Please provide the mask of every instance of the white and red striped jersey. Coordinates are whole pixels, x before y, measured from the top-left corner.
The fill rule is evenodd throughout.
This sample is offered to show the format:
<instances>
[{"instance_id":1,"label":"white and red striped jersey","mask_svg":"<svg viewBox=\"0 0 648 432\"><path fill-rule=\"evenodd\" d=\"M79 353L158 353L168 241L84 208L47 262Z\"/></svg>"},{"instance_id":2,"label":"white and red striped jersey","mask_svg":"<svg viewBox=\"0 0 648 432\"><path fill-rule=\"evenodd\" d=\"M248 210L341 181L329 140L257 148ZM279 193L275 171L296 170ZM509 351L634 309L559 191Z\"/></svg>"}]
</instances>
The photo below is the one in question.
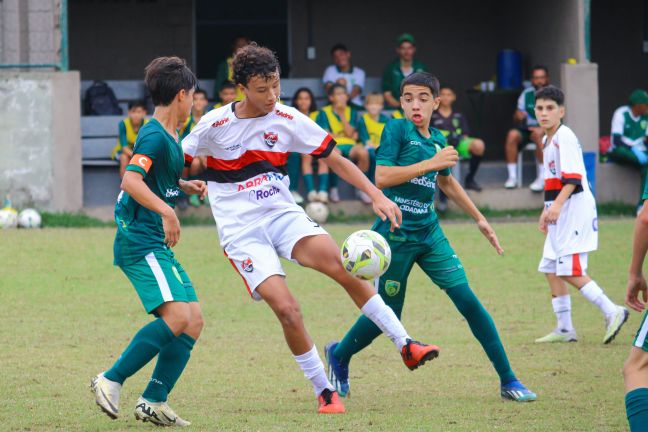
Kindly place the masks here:
<instances>
[{"instance_id":1,"label":"white and red striped jersey","mask_svg":"<svg viewBox=\"0 0 648 432\"><path fill-rule=\"evenodd\" d=\"M335 146L335 140L312 120L293 108L277 103L274 110L265 116L253 118L237 118L234 109L236 102L211 111L203 116L182 143L186 166L190 165L195 156L207 156L206 178L208 182L209 197L214 217L217 223L221 241L221 245L225 246L261 219L292 210L301 210L295 203L289 190L289 180L285 168L289 151L320 157L327 157Z\"/></svg>"},{"instance_id":2,"label":"white and red striped jersey","mask_svg":"<svg viewBox=\"0 0 648 432\"><path fill-rule=\"evenodd\" d=\"M558 257L572 254L588 252L597 249L598 233L596 204L590 189L584 164L582 149L577 137L571 129L561 124L549 143L545 135L543 141L544 145L543 153L544 161L545 187L544 194L545 208L549 208L561 191L565 184L573 184L577 186L562 207L558 221L555 225L550 225L548 235L552 238L553 248Z\"/></svg>"}]
</instances>

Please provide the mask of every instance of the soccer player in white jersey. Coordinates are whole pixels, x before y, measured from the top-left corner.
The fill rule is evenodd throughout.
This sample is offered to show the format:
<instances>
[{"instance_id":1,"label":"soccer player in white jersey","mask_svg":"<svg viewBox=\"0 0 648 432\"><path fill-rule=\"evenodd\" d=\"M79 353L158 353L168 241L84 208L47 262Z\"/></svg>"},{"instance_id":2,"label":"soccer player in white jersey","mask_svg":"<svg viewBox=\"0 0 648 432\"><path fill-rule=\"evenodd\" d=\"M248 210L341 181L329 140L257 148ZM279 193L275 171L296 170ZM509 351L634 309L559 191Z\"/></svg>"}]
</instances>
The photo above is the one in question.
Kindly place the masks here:
<instances>
[{"instance_id":1,"label":"soccer player in white jersey","mask_svg":"<svg viewBox=\"0 0 648 432\"><path fill-rule=\"evenodd\" d=\"M284 170L289 151L326 159L327 166L348 182L372 198L374 211L384 220L389 219L393 228L399 226L402 216L398 207L378 190L355 165L333 150L336 142L329 134L297 110L277 102L280 93L278 60L273 52L266 48L252 44L239 50L233 61L234 80L245 95L244 99L212 111L204 116L182 143L187 166L198 156L206 156L209 199L225 254L242 278L251 296L257 300L264 300L272 308L280 322L288 345L305 375L312 383L319 406L318 413L343 413L345 409L327 376L316 348L305 328L298 303L288 288L279 258L288 259L321 272L343 286L354 302L396 345L407 367L414 369L439 355L439 347L413 342L391 308L387 306L370 284L352 276L342 266L339 250L333 239L296 204L289 190L289 179Z\"/></svg>"},{"instance_id":2,"label":"soccer player in white jersey","mask_svg":"<svg viewBox=\"0 0 648 432\"><path fill-rule=\"evenodd\" d=\"M536 91L535 113L540 125L544 130L543 150L545 175L544 208L539 221L539 228L546 236L543 254L538 270L546 275L551 291L553 309L557 318L557 326L552 332L535 341L539 343L554 342L572 342L578 340L571 318L571 301L566 282L578 289L583 296L601 310L606 319L606 331L603 341L604 345L612 341L628 318L628 309L613 303L605 294L599 285L586 274L588 253L597 249L598 233L596 204L587 180L580 143L571 129L561 123L564 113L564 94L559 88L549 85Z\"/></svg>"}]
</instances>

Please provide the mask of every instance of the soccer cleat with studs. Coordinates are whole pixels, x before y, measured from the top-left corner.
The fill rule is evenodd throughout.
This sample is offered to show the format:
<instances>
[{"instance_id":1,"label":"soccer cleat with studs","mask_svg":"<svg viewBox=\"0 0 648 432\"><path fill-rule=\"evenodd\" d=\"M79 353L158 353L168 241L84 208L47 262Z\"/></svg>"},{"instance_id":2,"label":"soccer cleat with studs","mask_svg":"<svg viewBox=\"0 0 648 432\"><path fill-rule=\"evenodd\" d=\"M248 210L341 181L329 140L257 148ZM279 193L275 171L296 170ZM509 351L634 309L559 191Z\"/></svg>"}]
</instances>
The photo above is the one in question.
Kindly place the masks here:
<instances>
[{"instance_id":1,"label":"soccer cleat with studs","mask_svg":"<svg viewBox=\"0 0 648 432\"><path fill-rule=\"evenodd\" d=\"M407 342L400 352L404 363L412 371L423 365L428 361L438 357L440 349L438 346L432 345L427 345L407 338Z\"/></svg>"}]
</instances>

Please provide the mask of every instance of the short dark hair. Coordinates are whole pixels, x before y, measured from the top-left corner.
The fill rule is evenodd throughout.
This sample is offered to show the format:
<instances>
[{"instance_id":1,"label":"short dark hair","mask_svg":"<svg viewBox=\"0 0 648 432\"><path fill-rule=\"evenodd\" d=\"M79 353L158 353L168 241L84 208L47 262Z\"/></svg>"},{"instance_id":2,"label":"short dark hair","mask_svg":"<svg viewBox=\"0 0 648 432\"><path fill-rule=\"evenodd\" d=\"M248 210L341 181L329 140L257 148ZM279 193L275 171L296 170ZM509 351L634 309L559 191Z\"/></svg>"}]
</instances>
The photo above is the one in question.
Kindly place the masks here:
<instances>
[{"instance_id":1,"label":"short dark hair","mask_svg":"<svg viewBox=\"0 0 648 432\"><path fill-rule=\"evenodd\" d=\"M553 85L548 85L539 89L535 93L535 101L542 99L547 100L551 100L557 103L558 106L564 106L564 95L563 91L559 88Z\"/></svg>"},{"instance_id":2,"label":"short dark hair","mask_svg":"<svg viewBox=\"0 0 648 432\"><path fill-rule=\"evenodd\" d=\"M329 96L333 95L334 91L338 88L339 88L343 89L346 94L347 92L347 90L345 86L339 83L333 83L329 88L327 92L328 97Z\"/></svg>"},{"instance_id":3,"label":"short dark hair","mask_svg":"<svg viewBox=\"0 0 648 432\"><path fill-rule=\"evenodd\" d=\"M311 103L309 107L309 113L311 113L317 111L317 106L313 92L308 88L306 87L302 87L298 89L297 89L293 96L291 106L296 108L296 103L298 96L299 98L300 93L304 92L308 93L311 99Z\"/></svg>"},{"instance_id":4,"label":"short dark hair","mask_svg":"<svg viewBox=\"0 0 648 432\"><path fill-rule=\"evenodd\" d=\"M251 42L250 44L240 49L235 56L232 62L233 73L235 83L246 86L252 77L259 77L266 80L270 79L274 75L280 73L280 65L275 53L268 48L259 46L256 42Z\"/></svg>"},{"instance_id":5,"label":"short dark hair","mask_svg":"<svg viewBox=\"0 0 648 432\"><path fill-rule=\"evenodd\" d=\"M189 91L195 88L197 81L194 74L187 65L184 59L176 57L158 57L152 61L145 69L145 83L151 95L154 106L167 106L172 103L177 94L182 90Z\"/></svg>"},{"instance_id":6,"label":"short dark hair","mask_svg":"<svg viewBox=\"0 0 648 432\"><path fill-rule=\"evenodd\" d=\"M219 90L220 91L224 90L225 89L236 89L236 85L232 82L228 80L226 80L220 85Z\"/></svg>"},{"instance_id":7,"label":"short dark hair","mask_svg":"<svg viewBox=\"0 0 648 432\"><path fill-rule=\"evenodd\" d=\"M410 85L416 85L428 87L431 90L433 97L438 97L440 91L440 87L439 80L433 75L427 72L416 72L411 74L407 77L402 80L400 88L401 96L405 86Z\"/></svg>"},{"instance_id":8,"label":"short dark hair","mask_svg":"<svg viewBox=\"0 0 648 432\"><path fill-rule=\"evenodd\" d=\"M333 45L330 51L330 54L333 55L335 51L341 50L347 52L349 51L346 45L345 45L341 43L335 43L337 44Z\"/></svg>"},{"instance_id":9,"label":"short dark hair","mask_svg":"<svg viewBox=\"0 0 648 432\"><path fill-rule=\"evenodd\" d=\"M208 95L206 91L202 89L196 89L194 93L194 96L200 94L201 94L206 98L204 99L208 99Z\"/></svg>"},{"instance_id":10,"label":"short dark hair","mask_svg":"<svg viewBox=\"0 0 648 432\"><path fill-rule=\"evenodd\" d=\"M531 70L532 73L537 70L543 70L548 76L549 74L549 72L547 67L543 65L538 64L534 66L533 67Z\"/></svg>"},{"instance_id":11,"label":"short dark hair","mask_svg":"<svg viewBox=\"0 0 648 432\"><path fill-rule=\"evenodd\" d=\"M135 108L141 108L145 110L147 109L146 104L144 100L139 99L137 100L132 100L128 102L128 109L129 111Z\"/></svg>"}]
</instances>

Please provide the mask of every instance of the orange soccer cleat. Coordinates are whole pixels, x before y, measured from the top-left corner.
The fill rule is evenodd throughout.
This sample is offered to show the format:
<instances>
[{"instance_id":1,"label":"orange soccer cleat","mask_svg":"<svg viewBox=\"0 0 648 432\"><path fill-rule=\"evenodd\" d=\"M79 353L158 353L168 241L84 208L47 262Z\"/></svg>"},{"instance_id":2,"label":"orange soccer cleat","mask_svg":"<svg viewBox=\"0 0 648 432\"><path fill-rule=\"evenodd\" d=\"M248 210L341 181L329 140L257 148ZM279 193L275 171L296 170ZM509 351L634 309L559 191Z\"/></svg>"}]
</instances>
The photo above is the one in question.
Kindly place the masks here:
<instances>
[{"instance_id":1,"label":"orange soccer cleat","mask_svg":"<svg viewBox=\"0 0 648 432\"><path fill-rule=\"evenodd\" d=\"M319 407L318 408L318 414L338 414L345 413L345 408L341 401L337 392L328 389L324 389L318 398Z\"/></svg>"},{"instance_id":2,"label":"orange soccer cleat","mask_svg":"<svg viewBox=\"0 0 648 432\"><path fill-rule=\"evenodd\" d=\"M408 339L406 345L402 348L401 355L405 364L410 370L414 370L426 363L427 361L438 357L440 349L439 346L422 344L422 343Z\"/></svg>"}]
</instances>

